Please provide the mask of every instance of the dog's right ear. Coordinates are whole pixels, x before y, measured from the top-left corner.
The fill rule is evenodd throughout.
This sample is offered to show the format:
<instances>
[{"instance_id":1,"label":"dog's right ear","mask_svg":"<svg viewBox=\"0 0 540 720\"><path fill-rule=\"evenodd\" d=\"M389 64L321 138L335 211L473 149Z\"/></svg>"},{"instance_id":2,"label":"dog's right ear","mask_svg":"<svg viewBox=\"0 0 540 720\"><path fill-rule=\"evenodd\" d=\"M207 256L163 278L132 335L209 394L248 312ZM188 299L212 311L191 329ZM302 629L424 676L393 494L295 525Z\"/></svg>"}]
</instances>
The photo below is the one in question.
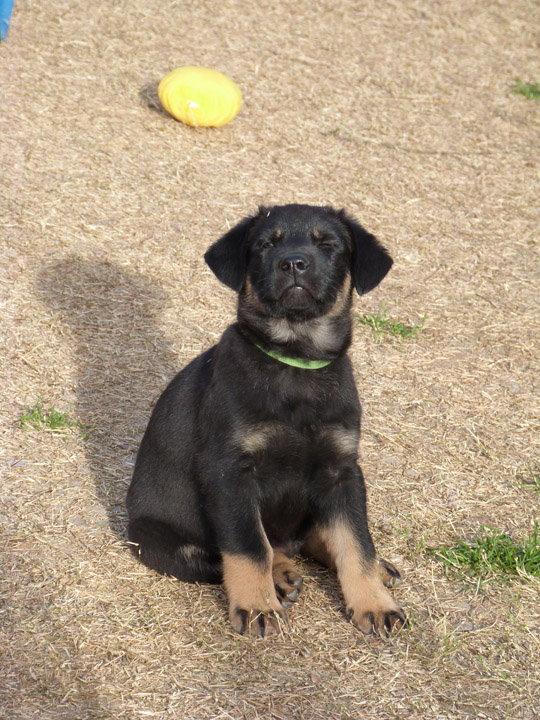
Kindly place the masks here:
<instances>
[{"instance_id":1,"label":"dog's right ear","mask_svg":"<svg viewBox=\"0 0 540 720\"><path fill-rule=\"evenodd\" d=\"M242 290L247 270L247 258L249 231L255 217L249 216L243 219L210 247L204 256L205 261L219 280L236 292Z\"/></svg>"}]
</instances>

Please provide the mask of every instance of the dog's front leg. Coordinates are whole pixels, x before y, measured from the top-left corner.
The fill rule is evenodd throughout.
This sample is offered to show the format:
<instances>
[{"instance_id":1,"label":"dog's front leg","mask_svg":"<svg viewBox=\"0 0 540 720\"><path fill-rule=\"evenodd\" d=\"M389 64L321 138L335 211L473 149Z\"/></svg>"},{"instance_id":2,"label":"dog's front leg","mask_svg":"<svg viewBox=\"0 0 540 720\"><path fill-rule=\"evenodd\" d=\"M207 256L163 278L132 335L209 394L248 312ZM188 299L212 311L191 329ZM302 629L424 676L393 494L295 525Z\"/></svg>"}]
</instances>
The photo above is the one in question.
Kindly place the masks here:
<instances>
[{"instance_id":1,"label":"dog's front leg","mask_svg":"<svg viewBox=\"0 0 540 720\"><path fill-rule=\"evenodd\" d=\"M229 603L229 618L235 630L241 634L250 634L262 636L270 632L279 631L281 626L288 623L286 613L277 597L272 576L272 560L260 563L247 556L237 554L223 553L223 577Z\"/></svg>"},{"instance_id":2,"label":"dog's front leg","mask_svg":"<svg viewBox=\"0 0 540 720\"><path fill-rule=\"evenodd\" d=\"M287 614L277 596L272 573L274 554L263 527L258 509L250 502L235 504L234 512L230 507L225 513L220 512L221 520L217 522L218 543L221 549L223 564L223 581L229 604L229 618L235 630L241 634L250 634L262 636L268 633L279 631L282 625L287 623Z\"/></svg>"},{"instance_id":3,"label":"dog's front leg","mask_svg":"<svg viewBox=\"0 0 540 720\"><path fill-rule=\"evenodd\" d=\"M380 567L367 525L365 490L361 471L357 466L344 471L340 479L334 483L326 498L325 506L320 505L317 524L312 529L304 546L306 553L321 558L328 565L336 569L345 601L347 618L365 634L375 632L384 637L391 631L406 625L406 616L384 586Z\"/></svg>"}]
</instances>

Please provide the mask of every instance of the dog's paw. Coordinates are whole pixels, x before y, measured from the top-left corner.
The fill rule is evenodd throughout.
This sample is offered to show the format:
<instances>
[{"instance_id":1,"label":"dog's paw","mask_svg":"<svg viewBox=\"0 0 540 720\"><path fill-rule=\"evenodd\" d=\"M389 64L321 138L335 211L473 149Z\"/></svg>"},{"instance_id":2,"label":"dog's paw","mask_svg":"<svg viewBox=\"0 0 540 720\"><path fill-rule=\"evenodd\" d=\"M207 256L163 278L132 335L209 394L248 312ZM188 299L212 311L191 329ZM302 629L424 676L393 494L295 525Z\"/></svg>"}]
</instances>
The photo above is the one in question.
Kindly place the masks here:
<instances>
[{"instance_id":1,"label":"dog's paw","mask_svg":"<svg viewBox=\"0 0 540 720\"><path fill-rule=\"evenodd\" d=\"M391 632L399 630L407 626L408 622L405 614L391 595L385 588L383 583L384 578L389 585L396 579L395 574L399 577L397 570L389 563L383 561L384 565L380 561L369 574L357 576L355 583L349 583L344 590L346 602L346 616L360 630L366 634L376 634L385 639ZM381 569L390 577L381 578Z\"/></svg>"},{"instance_id":2,"label":"dog's paw","mask_svg":"<svg viewBox=\"0 0 540 720\"><path fill-rule=\"evenodd\" d=\"M287 625L287 615L276 593L272 571L272 560L270 556L267 563L258 563L247 557L223 553L224 583L229 602L229 616L233 627L239 634L248 634L263 637L268 634L282 631L283 627Z\"/></svg>"},{"instance_id":3,"label":"dog's paw","mask_svg":"<svg viewBox=\"0 0 540 720\"><path fill-rule=\"evenodd\" d=\"M268 609L264 610L256 609L246 609L239 607L231 607L229 611L229 615L232 626L241 635L250 635L264 637L268 635L282 632L288 625L288 620L286 612L282 607L278 610Z\"/></svg>"},{"instance_id":4,"label":"dog's paw","mask_svg":"<svg viewBox=\"0 0 540 720\"><path fill-rule=\"evenodd\" d=\"M291 560L285 555L281 553L275 553L273 563L272 572L274 584L277 596L283 608L288 608L297 600L302 586L303 581L301 576L296 570Z\"/></svg>"},{"instance_id":5,"label":"dog's paw","mask_svg":"<svg viewBox=\"0 0 540 720\"><path fill-rule=\"evenodd\" d=\"M408 622L405 614L389 594L382 587L378 592L364 593L354 601L349 603L346 611L347 619L365 634L376 634L385 639L391 632L399 630L407 626Z\"/></svg>"},{"instance_id":6,"label":"dog's paw","mask_svg":"<svg viewBox=\"0 0 540 720\"><path fill-rule=\"evenodd\" d=\"M388 588L395 588L401 584L401 574L395 565L379 557L378 563L379 573L384 585Z\"/></svg>"},{"instance_id":7,"label":"dog's paw","mask_svg":"<svg viewBox=\"0 0 540 720\"><path fill-rule=\"evenodd\" d=\"M401 629L407 626L408 622L406 616L400 608L389 610L377 610L374 612L369 610L348 608L347 613L347 618L359 629L365 634L377 634L382 638L387 638L392 631Z\"/></svg>"}]
</instances>

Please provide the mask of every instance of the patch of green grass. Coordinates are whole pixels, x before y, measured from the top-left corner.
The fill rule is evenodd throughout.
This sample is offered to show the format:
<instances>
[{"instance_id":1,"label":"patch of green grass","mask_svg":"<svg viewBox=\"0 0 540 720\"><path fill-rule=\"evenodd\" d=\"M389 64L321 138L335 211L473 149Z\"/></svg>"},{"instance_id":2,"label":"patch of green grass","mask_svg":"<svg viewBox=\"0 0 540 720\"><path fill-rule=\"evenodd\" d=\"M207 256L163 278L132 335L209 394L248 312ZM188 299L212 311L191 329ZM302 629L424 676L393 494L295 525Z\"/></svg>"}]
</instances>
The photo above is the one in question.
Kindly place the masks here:
<instances>
[{"instance_id":1,"label":"patch of green grass","mask_svg":"<svg viewBox=\"0 0 540 720\"><path fill-rule=\"evenodd\" d=\"M539 525L535 523L534 530L516 544L509 536L493 528L483 527L480 535L471 544L463 541L452 547L427 548L429 552L435 557L456 572L484 579L489 576L504 577L518 575L526 575L540 577L540 548Z\"/></svg>"},{"instance_id":2,"label":"patch of green grass","mask_svg":"<svg viewBox=\"0 0 540 720\"><path fill-rule=\"evenodd\" d=\"M384 342L385 337L388 336L404 339L411 337L420 331L424 326L426 318L426 314L424 314L420 325L408 325L401 321L391 319L387 316L385 308L380 304L377 314L365 314L358 318L359 322L371 328L376 342L380 343Z\"/></svg>"},{"instance_id":3,"label":"patch of green grass","mask_svg":"<svg viewBox=\"0 0 540 720\"><path fill-rule=\"evenodd\" d=\"M51 407L47 410L43 409L40 403L40 398L34 405L25 409L20 419L20 422L23 428L41 429L45 428L54 431L63 430L74 427L85 429L83 425L70 419L68 413L63 413L58 411Z\"/></svg>"},{"instance_id":4,"label":"patch of green grass","mask_svg":"<svg viewBox=\"0 0 540 720\"><path fill-rule=\"evenodd\" d=\"M523 82L519 79L516 79L513 89L514 93L522 95L528 99L540 100L540 83L534 83Z\"/></svg>"}]
</instances>

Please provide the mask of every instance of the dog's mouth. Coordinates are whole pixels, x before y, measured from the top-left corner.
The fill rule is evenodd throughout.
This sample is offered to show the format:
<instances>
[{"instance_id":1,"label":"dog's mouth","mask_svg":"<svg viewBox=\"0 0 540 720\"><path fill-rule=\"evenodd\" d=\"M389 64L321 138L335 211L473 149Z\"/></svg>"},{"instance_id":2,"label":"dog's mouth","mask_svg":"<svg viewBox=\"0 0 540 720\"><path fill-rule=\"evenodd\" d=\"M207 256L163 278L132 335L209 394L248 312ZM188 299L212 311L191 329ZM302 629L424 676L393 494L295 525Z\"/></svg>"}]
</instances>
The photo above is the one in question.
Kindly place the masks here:
<instances>
[{"instance_id":1,"label":"dog's mouth","mask_svg":"<svg viewBox=\"0 0 540 720\"><path fill-rule=\"evenodd\" d=\"M320 288L315 284L311 284L307 278L283 278L269 287L261 286L257 288L252 287L251 294L252 298L256 300L255 305L261 312L269 317L280 318L286 317L301 320L305 320L319 316L325 311L327 304Z\"/></svg>"},{"instance_id":2,"label":"dog's mouth","mask_svg":"<svg viewBox=\"0 0 540 720\"><path fill-rule=\"evenodd\" d=\"M293 302L307 302L315 300L312 292L306 287L298 282L294 282L284 288L279 298L280 301Z\"/></svg>"},{"instance_id":3,"label":"dog's mouth","mask_svg":"<svg viewBox=\"0 0 540 720\"><path fill-rule=\"evenodd\" d=\"M317 298L312 289L303 284L296 282L287 285L281 293L274 307L273 315L284 317L300 319L307 319L319 316L321 312L320 302Z\"/></svg>"}]
</instances>

